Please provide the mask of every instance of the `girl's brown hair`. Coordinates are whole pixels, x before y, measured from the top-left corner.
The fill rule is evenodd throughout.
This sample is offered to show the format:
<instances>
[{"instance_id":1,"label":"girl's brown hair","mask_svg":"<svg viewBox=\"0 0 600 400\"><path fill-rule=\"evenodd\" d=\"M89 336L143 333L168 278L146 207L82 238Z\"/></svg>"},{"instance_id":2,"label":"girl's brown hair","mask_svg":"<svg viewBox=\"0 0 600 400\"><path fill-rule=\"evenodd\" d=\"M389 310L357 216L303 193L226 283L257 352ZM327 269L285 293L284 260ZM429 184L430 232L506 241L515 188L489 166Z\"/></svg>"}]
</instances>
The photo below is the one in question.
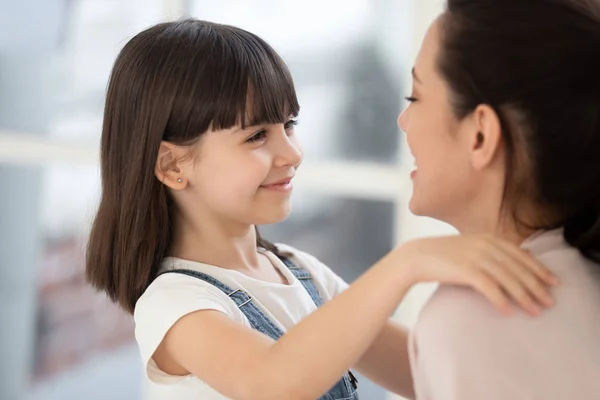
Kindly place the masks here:
<instances>
[{"instance_id":1,"label":"girl's brown hair","mask_svg":"<svg viewBox=\"0 0 600 400\"><path fill-rule=\"evenodd\" d=\"M190 19L156 25L138 34L125 45L116 60L110 79L105 106L101 146L102 195L89 240L86 257L86 276L91 285L104 292L131 314L138 299L157 275L159 266L170 248L173 230L172 214L174 205L168 191L155 175L155 165L161 140L185 146L196 141L207 131L231 128L241 121L243 126L267 123L284 123L290 115L297 115L299 107L292 79L284 62L270 46L256 35L235 27ZM258 245L276 252L276 247L256 234ZM245 108L251 103L251 111Z\"/></svg>"}]
</instances>

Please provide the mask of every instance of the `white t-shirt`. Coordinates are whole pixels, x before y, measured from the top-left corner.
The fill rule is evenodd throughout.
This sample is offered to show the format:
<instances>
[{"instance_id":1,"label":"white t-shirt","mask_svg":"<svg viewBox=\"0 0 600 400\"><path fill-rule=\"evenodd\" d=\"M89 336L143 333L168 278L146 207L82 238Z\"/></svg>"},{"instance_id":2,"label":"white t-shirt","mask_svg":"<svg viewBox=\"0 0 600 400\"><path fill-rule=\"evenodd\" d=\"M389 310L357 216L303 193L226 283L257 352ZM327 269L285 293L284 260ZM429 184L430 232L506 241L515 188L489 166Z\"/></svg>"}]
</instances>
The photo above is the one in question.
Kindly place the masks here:
<instances>
[{"instance_id":1,"label":"white t-shirt","mask_svg":"<svg viewBox=\"0 0 600 400\"><path fill-rule=\"evenodd\" d=\"M213 389L192 374L184 377L170 375L160 370L153 360L152 356L168 331L181 317L199 310L213 310L220 311L236 321L250 327L249 321L228 296L216 287L199 279L185 275L172 273L159 276L148 288L137 302L134 313L135 333L149 385L147 389L148 398L152 400L176 399L181 400L226 400L227 398ZM316 306L305 288L276 255L266 251L262 251L287 280L289 285L264 282L247 276L239 272L201 263L175 258L166 258L161 266L161 271L173 269L190 269L209 275L234 289L242 289L250 295L257 306L275 323L285 331L316 310ZM324 301L328 301L341 292L348 286L344 281L314 257L285 245L277 245L280 251L309 272Z\"/></svg>"}]
</instances>

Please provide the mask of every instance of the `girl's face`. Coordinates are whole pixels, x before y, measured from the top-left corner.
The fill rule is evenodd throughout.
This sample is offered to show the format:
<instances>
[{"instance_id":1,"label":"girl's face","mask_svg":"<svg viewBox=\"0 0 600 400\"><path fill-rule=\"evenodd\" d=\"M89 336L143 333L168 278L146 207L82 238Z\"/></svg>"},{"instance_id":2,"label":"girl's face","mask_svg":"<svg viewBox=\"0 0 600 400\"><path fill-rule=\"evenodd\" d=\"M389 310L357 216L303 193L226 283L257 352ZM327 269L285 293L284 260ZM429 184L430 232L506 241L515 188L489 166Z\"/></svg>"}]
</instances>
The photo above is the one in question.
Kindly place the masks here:
<instances>
[{"instance_id":1,"label":"girl's face","mask_svg":"<svg viewBox=\"0 0 600 400\"><path fill-rule=\"evenodd\" d=\"M243 129L239 126L227 130L211 131L204 134L196 145L194 159L182 164L181 172L184 177L185 189L176 194L179 198L180 205L203 220L212 219L244 224L270 224L280 222L289 215L291 206L290 199L293 187L293 178L302 160L302 151L294 131L295 119L290 118L285 124L266 124Z\"/></svg>"}]
</instances>

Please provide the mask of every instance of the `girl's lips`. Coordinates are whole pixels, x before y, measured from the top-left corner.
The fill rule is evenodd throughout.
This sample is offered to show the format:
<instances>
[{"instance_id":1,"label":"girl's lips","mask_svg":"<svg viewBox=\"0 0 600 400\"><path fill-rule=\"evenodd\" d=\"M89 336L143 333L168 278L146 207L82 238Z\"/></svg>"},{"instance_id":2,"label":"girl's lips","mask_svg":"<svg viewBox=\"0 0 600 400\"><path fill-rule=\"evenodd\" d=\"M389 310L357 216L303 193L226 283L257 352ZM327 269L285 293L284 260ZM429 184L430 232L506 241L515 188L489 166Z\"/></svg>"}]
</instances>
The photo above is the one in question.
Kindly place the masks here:
<instances>
[{"instance_id":1,"label":"girl's lips","mask_svg":"<svg viewBox=\"0 0 600 400\"><path fill-rule=\"evenodd\" d=\"M260 187L269 190L281 192L288 192L292 190L293 189L293 185L291 181L293 179L289 178L288 179L271 184L262 186Z\"/></svg>"}]
</instances>

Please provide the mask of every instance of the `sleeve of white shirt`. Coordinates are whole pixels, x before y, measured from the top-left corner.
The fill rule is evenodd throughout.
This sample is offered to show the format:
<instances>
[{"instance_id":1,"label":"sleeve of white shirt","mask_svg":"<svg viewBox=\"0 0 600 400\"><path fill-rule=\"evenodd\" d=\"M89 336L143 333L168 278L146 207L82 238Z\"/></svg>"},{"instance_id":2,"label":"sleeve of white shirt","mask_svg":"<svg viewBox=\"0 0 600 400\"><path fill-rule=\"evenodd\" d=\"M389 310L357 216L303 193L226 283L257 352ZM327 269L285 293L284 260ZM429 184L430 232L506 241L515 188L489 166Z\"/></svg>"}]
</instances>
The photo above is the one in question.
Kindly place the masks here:
<instances>
[{"instance_id":1,"label":"sleeve of white shirt","mask_svg":"<svg viewBox=\"0 0 600 400\"><path fill-rule=\"evenodd\" d=\"M172 376L160 371L152 359L154 353L171 327L181 318L186 315L199 310L213 310L221 312L233 318L239 317L239 313L234 304L223 292L211 285L198 279L175 273L162 275L155 280L137 302L134 313L135 329L135 334L140 350L147 377L157 383L171 383L182 378Z\"/></svg>"},{"instance_id":2,"label":"sleeve of white shirt","mask_svg":"<svg viewBox=\"0 0 600 400\"><path fill-rule=\"evenodd\" d=\"M423 310L413 333L415 358L413 369L417 399L442 400L517 400L534 399L530 390L532 382L536 380L535 369L530 363L527 327L531 320L528 316L521 314L509 317L504 316L479 294L467 288L444 286L437 291Z\"/></svg>"}]
</instances>

